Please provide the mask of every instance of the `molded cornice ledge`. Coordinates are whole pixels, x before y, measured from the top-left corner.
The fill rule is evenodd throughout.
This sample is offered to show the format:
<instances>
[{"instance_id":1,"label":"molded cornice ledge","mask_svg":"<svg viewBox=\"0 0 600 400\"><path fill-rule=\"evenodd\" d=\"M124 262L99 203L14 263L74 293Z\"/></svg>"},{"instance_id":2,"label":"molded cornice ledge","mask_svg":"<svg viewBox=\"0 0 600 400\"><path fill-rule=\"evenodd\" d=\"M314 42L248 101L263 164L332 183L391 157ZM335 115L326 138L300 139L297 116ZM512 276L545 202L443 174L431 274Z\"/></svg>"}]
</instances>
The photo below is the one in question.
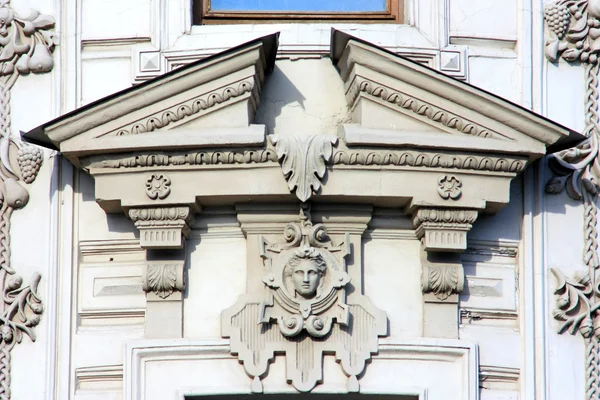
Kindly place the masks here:
<instances>
[{"instance_id":1,"label":"molded cornice ledge","mask_svg":"<svg viewBox=\"0 0 600 400\"><path fill-rule=\"evenodd\" d=\"M255 40L167 73L158 78L114 94L66 114L27 133L24 138L30 142L57 149L76 165L81 165L81 159L94 154L107 155L132 151L180 149L185 148L263 146L265 139L264 126L252 126L256 109L260 101L260 93L266 75L274 66L278 34L272 34ZM127 136L142 134L147 136L132 138Z\"/></svg>"},{"instance_id":2,"label":"molded cornice ledge","mask_svg":"<svg viewBox=\"0 0 600 400\"><path fill-rule=\"evenodd\" d=\"M160 77L94 102L47 123L25 134L23 138L30 142L57 149L75 165L85 170L95 178L96 201L106 212L123 212L134 221L140 232L142 247L148 249L181 248L189 228L188 223L200 208L185 171L164 168L189 164L206 164L207 158L206 147L217 153L210 159L216 163L223 162L227 154L247 153L251 161L264 150L266 143L266 126L253 124L266 74L273 69L279 34L271 34L167 73ZM97 168L94 164L94 159L100 159L102 166L112 166L111 159L117 159L128 165L127 156L141 167L133 171ZM167 162L158 153L184 151L188 158L175 157ZM265 158L276 161L274 154Z\"/></svg>"},{"instance_id":3,"label":"molded cornice ledge","mask_svg":"<svg viewBox=\"0 0 600 400\"><path fill-rule=\"evenodd\" d=\"M413 216L416 233L423 241L425 251L463 251L466 247L466 234L479 213L494 213L509 202L510 181L531 162L550 152L561 150L583 140L583 136L519 106L487 92L337 30L332 30L331 58L344 82L345 94L351 114L351 123L340 126L340 134L349 154L365 153L365 149L370 149L372 159L379 159L381 167L387 169L397 165L406 165L412 168L411 172L403 172L403 182L413 192L406 209ZM431 221L429 217L435 214L436 218L448 215L463 218L463 222ZM337 166L338 155L334 154L333 176L338 168L347 168L352 165L351 157L347 157L343 166Z\"/></svg>"}]
</instances>

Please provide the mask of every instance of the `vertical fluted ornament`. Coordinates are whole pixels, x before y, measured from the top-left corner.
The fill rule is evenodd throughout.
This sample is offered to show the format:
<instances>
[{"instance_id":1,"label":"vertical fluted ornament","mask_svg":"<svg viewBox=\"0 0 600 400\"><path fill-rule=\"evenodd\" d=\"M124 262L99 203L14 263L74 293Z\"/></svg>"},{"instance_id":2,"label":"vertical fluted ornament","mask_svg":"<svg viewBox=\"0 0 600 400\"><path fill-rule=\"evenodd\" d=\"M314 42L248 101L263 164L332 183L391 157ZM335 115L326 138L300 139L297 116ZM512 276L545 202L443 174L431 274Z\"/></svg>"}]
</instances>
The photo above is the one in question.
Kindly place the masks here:
<instances>
[{"instance_id":1,"label":"vertical fluted ornament","mask_svg":"<svg viewBox=\"0 0 600 400\"><path fill-rule=\"evenodd\" d=\"M571 198L584 202L584 244L583 259L587 268L586 274L569 279L556 269L551 270L559 283L555 292L557 299L554 317L563 322L558 332L562 333L568 331L572 334L580 333L586 342L586 399L600 399L599 381L600 377L599 358L600 318L598 311L600 306L598 245L597 240L597 200L600 171L598 156L598 149L600 130L598 124L598 55L600 51L600 0L560 0L546 5L544 12L547 30L545 53L549 61L555 62L561 59L571 62L581 62L585 67L585 134L588 138L577 146L552 155L549 159L549 164L556 175L547 182L546 189L547 193L561 193L564 188Z\"/></svg>"},{"instance_id":2,"label":"vertical fluted ornament","mask_svg":"<svg viewBox=\"0 0 600 400\"><path fill-rule=\"evenodd\" d=\"M55 23L53 18L33 10L21 11L13 10L9 0L0 0L0 286L4 298L0 302L0 400L7 400L11 398L11 352L15 345L22 341L24 334L35 340L35 328L39 323L43 309L42 302L36 291L41 278L37 272L32 278L29 285L23 286L23 279L11 265L10 220L13 212L26 206L29 199L29 193L23 184L29 184L34 181L42 164L43 154L39 148L24 143L11 137L10 93L12 88L19 75L49 72L53 67L52 52L56 43L56 35L51 30Z\"/></svg>"}]
</instances>

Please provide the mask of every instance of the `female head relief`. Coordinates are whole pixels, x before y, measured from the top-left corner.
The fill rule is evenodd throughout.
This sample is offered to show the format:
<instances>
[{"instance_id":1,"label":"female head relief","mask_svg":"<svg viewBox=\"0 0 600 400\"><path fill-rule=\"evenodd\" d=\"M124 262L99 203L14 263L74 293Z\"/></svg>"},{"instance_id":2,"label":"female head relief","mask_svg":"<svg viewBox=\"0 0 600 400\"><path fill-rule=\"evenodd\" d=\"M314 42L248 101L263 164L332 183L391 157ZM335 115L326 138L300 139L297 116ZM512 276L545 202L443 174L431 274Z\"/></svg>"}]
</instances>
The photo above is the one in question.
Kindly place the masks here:
<instances>
[{"instance_id":1,"label":"female head relief","mask_svg":"<svg viewBox=\"0 0 600 400\"><path fill-rule=\"evenodd\" d=\"M288 261L286 267L287 273L291 278L295 292L306 299L311 299L316 295L327 267L326 263L319 251L312 247L302 247L294 252Z\"/></svg>"}]
</instances>

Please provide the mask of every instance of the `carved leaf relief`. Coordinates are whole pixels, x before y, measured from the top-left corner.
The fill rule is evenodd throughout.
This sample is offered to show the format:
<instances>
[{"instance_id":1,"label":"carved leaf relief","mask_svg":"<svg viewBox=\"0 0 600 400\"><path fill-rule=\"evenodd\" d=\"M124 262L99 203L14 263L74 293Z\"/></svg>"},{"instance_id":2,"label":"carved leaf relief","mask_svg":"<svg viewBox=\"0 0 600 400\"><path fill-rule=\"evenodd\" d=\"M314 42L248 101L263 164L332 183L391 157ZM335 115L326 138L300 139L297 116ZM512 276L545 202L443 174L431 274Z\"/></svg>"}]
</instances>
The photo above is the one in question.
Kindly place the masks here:
<instances>
[{"instance_id":1,"label":"carved leaf relief","mask_svg":"<svg viewBox=\"0 0 600 400\"><path fill-rule=\"evenodd\" d=\"M176 265L149 265L147 271L147 277L149 289L160 297L164 299L170 296L177 288L177 275L178 269Z\"/></svg>"},{"instance_id":2,"label":"carved leaf relief","mask_svg":"<svg viewBox=\"0 0 600 400\"><path fill-rule=\"evenodd\" d=\"M326 163L330 161L333 150L333 145L337 145L338 137L327 135L297 136L285 136L271 135L270 140L276 147L277 156L281 163L283 173L287 181L290 191L295 191L298 198L303 202L307 201L311 196L314 191L318 191L321 186L321 180L324 176L326 171Z\"/></svg>"}]
</instances>

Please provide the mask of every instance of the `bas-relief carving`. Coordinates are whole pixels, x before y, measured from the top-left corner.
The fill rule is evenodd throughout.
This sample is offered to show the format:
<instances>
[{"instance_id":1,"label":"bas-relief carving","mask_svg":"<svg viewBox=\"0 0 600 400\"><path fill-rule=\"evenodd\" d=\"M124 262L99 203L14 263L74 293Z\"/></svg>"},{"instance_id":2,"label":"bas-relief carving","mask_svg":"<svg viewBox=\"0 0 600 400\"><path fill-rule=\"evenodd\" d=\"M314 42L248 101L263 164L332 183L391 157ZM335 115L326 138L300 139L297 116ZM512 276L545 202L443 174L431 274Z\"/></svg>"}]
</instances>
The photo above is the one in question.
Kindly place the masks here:
<instances>
[{"instance_id":1,"label":"bas-relief carving","mask_svg":"<svg viewBox=\"0 0 600 400\"><path fill-rule=\"evenodd\" d=\"M456 176L452 175L444 175L439 181L438 189L438 193L442 199L447 199L458 200L462 194L462 182Z\"/></svg>"},{"instance_id":2,"label":"bas-relief carving","mask_svg":"<svg viewBox=\"0 0 600 400\"><path fill-rule=\"evenodd\" d=\"M378 349L378 337L387 335L387 319L385 313L377 308L364 296L354 294L351 304L346 302L346 286L351 281L346 271L346 258L350 253L350 239L347 233L342 243L333 243L322 224L312 225L310 214L303 209L301 213L301 222L288 224L283 233L283 240L275 242L260 237L260 255L263 259L266 271L263 277L253 277L264 281L265 293L249 293L241 297L235 305L222 313L222 336L231 338L231 352L237 355L249 376L253 378L252 388L254 392L262 392L261 380L268 372L268 367L276 354L285 354L287 379L298 391L308 392L323 380L322 359L325 354L334 354L348 378L348 391L359 391L358 375L363 372L366 363Z\"/></svg>"},{"instance_id":3,"label":"bas-relief carving","mask_svg":"<svg viewBox=\"0 0 600 400\"><path fill-rule=\"evenodd\" d=\"M275 146L278 159L280 159L283 173L287 181L290 191L295 191L297 197L303 202L307 201L311 196L313 191L317 192L322 184L320 180L324 177L326 170L326 164L331 158L333 150L333 145L337 145L338 139L336 136L326 135L296 136L283 136L271 135L270 140Z\"/></svg>"},{"instance_id":4,"label":"bas-relief carving","mask_svg":"<svg viewBox=\"0 0 600 400\"><path fill-rule=\"evenodd\" d=\"M448 209L424 208L419 208L413 218L413 224L417 238L422 240L425 251L464 251L467 247L467 234L470 229L477 218L478 212L474 210Z\"/></svg>"},{"instance_id":5,"label":"bas-relief carving","mask_svg":"<svg viewBox=\"0 0 600 400\"><path fill-rule=\"evenodd\" d=\"M598 84L600 41L600 2L596 0L581 0L575 1L559 0L545 6L544 15L547 26L546 55L548 61L555 62L560 58L569 62L579 62L585 65L585 124L584 133L588 138L577 146L549 156L549 164L555 174L547 183L546 188L547 193L556 194L565 190L571 198L584 202L584 246L583 257L587 270L584 275L571 279L566 277L557 269L552 270L557 280L557 307L554 312L554 317L564 322L558 331L563 334L568 328L571 333L581 332L586 344L586 399L596 399L600 394L598 360L600 356L600 343L598 335L592 334L596 329L596 311L600 306L600 302L596 294L599 281L598 270L600 266L597 250L597 206L598 184L600 180L599 147Z\"/></svg>"},{"instance_id":6,"label":"bas-relief carving","mask_svg":"<svg viewBox=\"0 0 600 400\"><path fill-rule=\"evenodd\" d=\"M128 215L140 232L140 247L148 249L181 248L183 245L182 236L187 237L190 230L190 224L192 217L189 207L168 207L147 208L138 208L130 209Z\"/></svg>"},{"instance_id":7,"label":"bas-relief carving","mask_svg":"<svg viewBox=\"0 0 600 400\"><path fill-rule=\"evenodd\" d=\"M163 199L167 198L171 191L171 180L167 175L163 174L150 174L146 179L146 193L150 199L156 200L157 199Z\"/></svg>"},{"instance_id":8,"label":"bas-relief carving","mask_svg":"<svg viewBox=\"0 0 600 400\"><path fill-rule=\"evenodd\" d=\"M450 265L423 265L422 280L422 289L424 293L432 293L440 300L446 300L453 294L460 294L464 288L464 271L462 266Z\"/></svg>"},{"instance_id":9,"label":"bas-relief carving","mask_svg":"<svg viewBox=\"0 0 600 400\"><path fill-rule=\"evenodd\" d=\"M57 43L57 38L54 32L50 31L55 25L54 17L42 14L35 10L20 12L11 8L10 1L4 0L0 2L0 173L0 284L3 300L0 304L0 324L1 328L0 357L0 399L6 400L11 398L11 351L17 343L22 341L24 332L34 341L36 337L34 329L39 323L43 308L41 299L36 292L41 278L39 274L34 274L29 285L23 286L23 280L11 263L10 244L10 220L13 212L26 206L29 199L28 191L19 181L29 184L34 181L42 164L43 154L41 150L11 137L10 92L19 75L49 72L53 67L52 51Z\"/></svg>"},{"instance_id":10,"label":"bas-relief carving","mask_svg":"<svg viewBox=\"0 0 600 400\"><path fill-rule=\"evenodd\" d=\"M227 101L241 96L246 93L252 93L255 89L254 83L250 81L241 81L229 86L207 93L171 107L171 108L152 115L136 122L127 127L122 128L108 134L117 136L138 134L152 131L163 128L169 125L182 120L190 116L200 113ZM257 93L254 97L258 97Z\"/></svg>"},{"instance_id":11,"label":"bas-relief carving","mask_svg":"<svg viewBox=\"0 0 600 400\"><path fill-rule=\"evenodd\" d=\"M357 96L361 93L365 93L371 96L379 98L386 102L396 105L402 109L428 119L431 122L436 123L464 134L487 138L503 138L503 136L486 127L480 125L461 116L453 114L447 111L409 95L385 86L377 82L373 81L357 76L353 81L348 92L347 96L349 100L349 104L353 104Z\"/></svg>"},{"instance_id":12,"label":"bas-relief carving","mask_svg":"<svg viewBox=\"0 0 600 400\"><path fill-rule=\"evenodd\" d=\"M447 168L465 170L516 173L522 172L525 168L527 162L518 160L508 160L503 157L475 155L463 157L449 154L430 153L419 151L370 150L358 149L337 149L330 158L331 165L390 165L431 168ZM209 151L182 153L159 152L152 154L126 155L114 160L99 160L92 157L81 163L87 168L126 168L188 165L193 166L222 164L227 165L277 162L278 158L274 149L268 147L264 149L241 151Z\"/></svg>"},{"instance_id":13,"label":"bas-relief carving","mask_svg":"<svg viewBox=\"0 0 600 400\"><path fill-rule=\"evenodd\" d=\"M184 267L183 262L153 262L145 265L144 278L142 287L145 292L151 292L160 298L165 299L172 295L176 291L181 292L185 289L184 272L183 273Z\"/></svg>"}]
</instances>

